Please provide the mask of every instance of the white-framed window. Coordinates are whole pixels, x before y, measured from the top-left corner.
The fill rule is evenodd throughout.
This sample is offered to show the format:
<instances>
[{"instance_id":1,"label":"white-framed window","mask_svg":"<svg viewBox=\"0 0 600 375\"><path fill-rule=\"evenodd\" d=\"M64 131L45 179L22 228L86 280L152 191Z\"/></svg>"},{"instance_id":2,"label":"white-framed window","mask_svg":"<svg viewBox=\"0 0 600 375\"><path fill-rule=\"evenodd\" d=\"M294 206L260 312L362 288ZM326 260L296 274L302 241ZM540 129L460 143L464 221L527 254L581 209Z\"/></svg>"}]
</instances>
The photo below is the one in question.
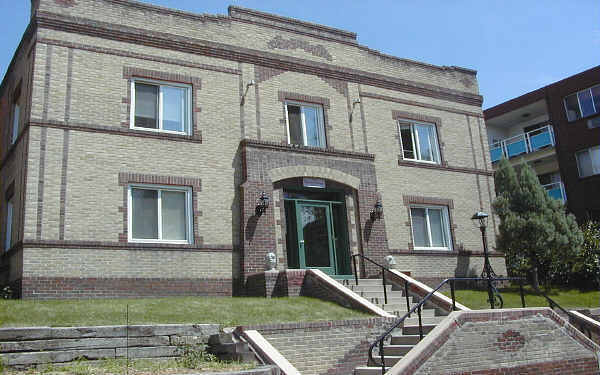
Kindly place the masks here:
<instances>
[{"instance_id":1,"label":"white-framed window","mask_svg":"<svg viewBox=\"0 0 600 375\"><path fill-rule=\"evenodd\" d=\"M326 141L324 123L323 106L316 104L311 104L298 102L286 101L285 107L287 126L288 144L294 144L299 145L326 148Z\"/></svg>"},{"instance_id":2,"label":"white-framed window","mask_svg":"<svg viewBox=\"0 0 600 375\"><path fill-rule=\"evenodd\" d=\"M600 113L600 85L595 86L579 91L564 98L564 103L568 121L573 121Z\"/></svg>"},{"instance_id":3,"label":"white-framed window","mask_svg":"<svg viewBox=\"0 0 600 375\"><path fill-rule=\"evenodd\" d=\"M18 136L19 131L20 115L20 106L16 101L13 105L13 123L11 135L11 144L15 143Z\"/></svg>"},{"instance_id":4,"label":"white-framed window","mask_svg":"<svg viewBox=\"0 0 600 375\"><path fill-rule=\"evenodd\" d=\"M452 246L449 217L447 207L443 206L410 205L411 224L413 236L413 244L415 250L451 250Z\"/></svg>"},{"instance_id":5,"label":"white-framed window","mask_svg":"<svg viewBox=\"0 0 600 375\"><path fill-rule=\"evenodd\" d=\"M7 209L5 227L5 242L4 247L5 251L7 251L11 248L12 244L12 235L13 213L13 203L12 196L7 202L7 206L6 204Z\"/></svg>"},{"instance_id":6,"label":"white-framed window","mask_svg":"<svg viewBox=\"0 0 600 375\"><path fill-rule=\"evenodd\" d=\"M192 189L188 187L181 187L150 185L136 185L129 185L128 198L128 228L129 242L158 242L188 244L193 243Z\"/></svg>"},{"instance_id":7,"label":"white-framed window","mask_svg":"<svg viewBox=\"0 0 600 375\"><path fill-rule=\"evenodd\" d=\"M398 122L398 129L400 137L403 159L408 160L412 160L421 162L440 163L440 157L436 127L432 124L400 120Z\"/></svg>"},{"instance_id":8,"label":"white-framed window","mask_svg":"<svg viewBox=\"0 0 600 375\"><path fill-rule=\"evenodd\" d=\"M576 154L579 176L581 177L585 177L597 174L600 174L600 145L595 147L590 148L577 152Z\"/></svg>"},{"instance_id":9,"label":"white-framed window","mask_svg":"<svg viewBox=\"0 0 600 375\"><path fill-rule=\"evenodd\" d=\"M165 83L151 80L133 79L131 83L131 106L130 123L132 129L169 133L190 135L192 122L191 103L192 89L190 85L171 83Z\"/></svg>"}]
</instances>

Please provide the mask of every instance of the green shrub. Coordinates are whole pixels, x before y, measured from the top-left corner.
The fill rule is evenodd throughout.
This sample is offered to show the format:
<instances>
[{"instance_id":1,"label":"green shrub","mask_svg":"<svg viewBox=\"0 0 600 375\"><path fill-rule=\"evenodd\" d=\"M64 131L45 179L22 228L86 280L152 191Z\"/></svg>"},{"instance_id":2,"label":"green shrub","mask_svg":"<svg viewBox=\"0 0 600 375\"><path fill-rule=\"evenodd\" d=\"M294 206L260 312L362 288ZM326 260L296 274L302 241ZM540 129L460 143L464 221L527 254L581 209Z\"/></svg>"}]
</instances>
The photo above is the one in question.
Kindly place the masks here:
<instances>
[{"instance_id":1,"label":"green shrub","mask_svg":"<svg viewBox=\"0 0 600 375\"><path fill-rule=\"evenodd\" d=\"M204 363L209 362L215 362L219 359L213 354L207 353L205 345L181 345L178 349L180 356L178 360L179 365L186 368L192 369L196 369L201 368Z\"/></svg>"},{"instance_id":2,"label":"green shrub","mask_svg":"<svg viewBox=\"0 0 600 375\"><path fill-rule=\"evenodd\" d=\"M580 251L573 264L572 277L577 285L588 288L594 284L597 288L600 283L599 275L600 269L600 222L589 221L581 226L584 238L584 243Z\"/></svg>"}]
</instances>

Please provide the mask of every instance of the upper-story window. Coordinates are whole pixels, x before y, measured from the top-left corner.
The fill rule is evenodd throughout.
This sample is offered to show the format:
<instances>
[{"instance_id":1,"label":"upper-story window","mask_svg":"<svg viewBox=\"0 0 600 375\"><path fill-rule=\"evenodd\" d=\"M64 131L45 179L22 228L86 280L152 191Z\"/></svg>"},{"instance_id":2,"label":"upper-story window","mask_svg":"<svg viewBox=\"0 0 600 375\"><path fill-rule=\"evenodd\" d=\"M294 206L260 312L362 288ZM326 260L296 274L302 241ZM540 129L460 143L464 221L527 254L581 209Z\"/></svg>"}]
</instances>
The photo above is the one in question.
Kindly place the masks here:
<instances>
[{"instance_id":1,"label":"upper-story window","mask_svg":"<svg viewBox=\"0 0 600 375\"><path fill-rule=\"evenodd\" d=\"M590 116L595 114L600 113L600 84L567 96L564 100L568 121L572 121Z\"/></svg>"},{"instance_id":2,"label":"upper-story window","mask_svg":"<svg viewBox=\"0 0 600 375\"><path fill-rule=\"evenodd\" d=\"M132 128L144 130L189 135L191 131L191 87L188 85L142 80L133 80L131 84L132 105L130 122Z\"/></svg>"},{"instance_id":3,"label":"upper-story window","mask_svg":"<svg viewBox=\"0 0 600 375\"><path fill-rule=\"evenodd\" d=\"M293 102L289 101L285 103L287 119L288 131L288 143L291 144L316 147L326 147L326 143L324 122L323 109L321 105Z\"/></svg>"},{"instance_id":4,"label":"upper-story window","mask_svg":"<svg viewBox=\"0 0 600 375\"><path fill-rule=\"evenodd\" d=\"M410 207L411 221L414 243L415 250L451 250L452 247L451 242L449 219L447 207L443 206L426 206L414 205Z\"/></svg>"},{"instance_id":5,"label":"upper-story window","mask_svg":"<svg viewBox=\"0 0 600 375\"><path fill-rule=\"evenodd\" d=\"M576 156L579 174L580 177L585 177L597 174L600 174L600 145L595 147L589 148L576 153Z\"/></svg>"},{"instance_id":6,"label":"upper-story window","mask_svg":"<svg viewBox=\"0 0 600 375\"><path fill-rule=\"evenodd\" d=\"M18 136L19 131L20 115L20 106L19 102L20 98L20 89L21 85L20 82L18 86L13 95L13 99L12 116L13 114L12 123L12 128L10 136L10 143L13 144L15 143Z\"/></svg>"},{"instance_id":7,"label":"upper-story window","mask_svg":"<svg viewBox=\"0 0 600 375\"><path fill-rule=\"evenodd\" d=\"M437 133L435 125L401 120L398 123L403 159L434 163L440 163L440 158Z\"/></svg>"},{"instance_id":8,"label":"upper-story window","mask_svg":"<svg viewBox=\"0 0 600 375\"><path fill-rule=\"evenodd\" d=\"M192 224L191 189L187 187L181 187L146 185L132 185L129 189L129 240L135 242L192 243Z\"/></svg>"}]
</instances>

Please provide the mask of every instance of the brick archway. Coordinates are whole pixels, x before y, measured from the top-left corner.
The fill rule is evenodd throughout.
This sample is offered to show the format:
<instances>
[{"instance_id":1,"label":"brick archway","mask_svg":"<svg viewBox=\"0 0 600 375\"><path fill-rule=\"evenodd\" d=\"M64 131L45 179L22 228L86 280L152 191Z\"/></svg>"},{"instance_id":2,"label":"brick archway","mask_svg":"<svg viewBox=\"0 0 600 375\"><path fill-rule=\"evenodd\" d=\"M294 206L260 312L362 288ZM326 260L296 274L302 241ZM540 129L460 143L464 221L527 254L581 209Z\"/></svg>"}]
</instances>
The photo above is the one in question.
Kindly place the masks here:
<instances>
[{"instance_id":1,"label":"brick archway","mask_svg":"<svg viewBox=\"0 0 600 375\"><path fill-rule=\"evenodd\" d=\"M325 167L304 165L305 166L292 166L275 168L268 171L269 176L272 182L276 182L282 180L297 177L312 177L325 179L335 181L351 187L356 190L358 190L360 186L360 178L358 178L343 172Z\"/></svg>"}]
</instances>

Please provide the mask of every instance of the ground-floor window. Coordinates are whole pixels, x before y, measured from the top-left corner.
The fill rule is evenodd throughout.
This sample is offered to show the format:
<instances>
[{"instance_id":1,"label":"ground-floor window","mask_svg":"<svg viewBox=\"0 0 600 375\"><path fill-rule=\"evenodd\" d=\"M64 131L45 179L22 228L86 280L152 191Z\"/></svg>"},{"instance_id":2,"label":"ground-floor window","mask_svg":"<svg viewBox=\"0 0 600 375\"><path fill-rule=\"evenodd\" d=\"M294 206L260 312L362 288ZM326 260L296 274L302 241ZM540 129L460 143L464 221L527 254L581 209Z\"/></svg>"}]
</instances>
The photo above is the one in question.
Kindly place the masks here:
<instances>
[{"instance_id":1,"label":"ground-floor window","mask_svg":"<svg viewBox=\"0 0 600 375\"><path fill-rule=\"evenodd\" d=\"M451 241L449 220L447 207L433 206L419 206L415 205L410 207L412 229L414 242L414 248L417 250L451 250L452 246Z\"/></svg>"},{"instance_id":2,"label":"ground-floor window","mask_svg":"<svg viewBox=\"0 0 600 375\"><path fill-rule=\"evenodd\" d=\"M191 188L185 187L172 187L145 185L130 185L129 190L129 240L135 242L192 243L192 221L191 198Z\"/></svg>"}]
</instances>

